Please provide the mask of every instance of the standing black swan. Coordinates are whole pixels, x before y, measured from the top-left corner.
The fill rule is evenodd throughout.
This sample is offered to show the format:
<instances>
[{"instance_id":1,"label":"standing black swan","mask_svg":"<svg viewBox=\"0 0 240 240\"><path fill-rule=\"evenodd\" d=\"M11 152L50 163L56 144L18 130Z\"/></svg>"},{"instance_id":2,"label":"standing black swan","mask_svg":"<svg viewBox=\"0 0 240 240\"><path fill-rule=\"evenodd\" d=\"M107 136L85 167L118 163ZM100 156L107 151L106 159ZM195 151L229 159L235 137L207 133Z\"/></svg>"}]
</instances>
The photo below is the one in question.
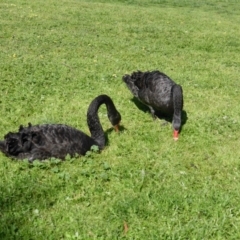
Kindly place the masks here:
<instances>
[{"instance_id":1,"label":"standing black swan","mask_svg":"<svg viewBox=\"0 0 240 240\"><path fill-rule=\"evenodd\" d=\"M4 136L4 140L0 142L0 150L9 157L17 159L27 159L30 161L37 159L42 160L53 157L61 159L65 158L68 153L71 156L75 156L76 154L83 155L90 149L92 145L97 145L99 149L103 149L105 145L105 138L103 130L98 117L98 109L102 104L106 104L108 117L117 132L118 131L118 127L121 120L121 115L116 109L112 100L108 95L100 95L93 100L89 106L87 113L87 122L91 133L91 137L81 131L66 125L60 124L46 124L33 126L29 123L28 127L20 126L19 131L14 133L10 132Z\"/></svg>"},{"instance_id":2,"label":"standing black swan","mask_svg":"<svg viewBox=\"0 0 240 240\"><path fill-rule=\"evenodd\" d=\"M181 114L183 107L183 96L182 87L177 84L166 75L160 71L144 72L138 71L131 74L123 76L123 80L133 95L150 108L151 113L154 119L155 117L155 111L163 114L173 116L173 120L172 123L174 131L173 136L175 141L176 139L177 141L179 132L181 125Z\"/></svg>"}]
</instances>

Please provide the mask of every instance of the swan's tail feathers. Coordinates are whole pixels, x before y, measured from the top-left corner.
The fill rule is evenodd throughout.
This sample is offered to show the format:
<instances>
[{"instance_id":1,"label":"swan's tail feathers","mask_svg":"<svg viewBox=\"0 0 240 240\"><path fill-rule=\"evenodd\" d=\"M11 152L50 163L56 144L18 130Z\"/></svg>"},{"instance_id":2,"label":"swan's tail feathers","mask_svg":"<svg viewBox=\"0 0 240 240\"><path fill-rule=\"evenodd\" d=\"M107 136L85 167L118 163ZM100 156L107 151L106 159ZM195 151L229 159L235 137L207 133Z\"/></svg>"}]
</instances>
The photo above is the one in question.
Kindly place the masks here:
<instances>
[{"instance_id":1,"label":"swan's tail feathers","mask_svg":"<svg viewBox=\"0 0 240 240\"><path fill-rule=\"evenodd\" d=\"M24 127L21 125L19 128L19 132L9 132L4 136L4 140L0 141L0 151L4 153L6 156L15 158L22 159L21 154L27 151L31 148L31 141L29 140L29 136L28 134L24 132Z\"/></svg>"},{"instance_id":2,"label":"swan's tail feathers","mask_svg":"<svg viewBox=\"0 0 240 240\"><path fill-rule=\"evenodd\" d=\"M136 79L132 77L133 75L131 76L126 74L126 75L123 76L122 79L124 81L131 92L135 97L138 97L138 93L139 89L138 88L135 84L135 81Z\"/></svg>"},{"instance_id":3,"label":"swan's tail feathers","mask_svg":"<svg viewBox=\"0 0 240 240\"><path fill-rule=\"evenodd\" d=\"M176 84L177 85L174 85L172 89L173 99L173 105L174 109L173 118L173 127L174 131L173 136L174 140L178 140L178 136L181 126L181 115L183 107L183 93L182 88L181 86Z\"/></svg>"}]
</instances>

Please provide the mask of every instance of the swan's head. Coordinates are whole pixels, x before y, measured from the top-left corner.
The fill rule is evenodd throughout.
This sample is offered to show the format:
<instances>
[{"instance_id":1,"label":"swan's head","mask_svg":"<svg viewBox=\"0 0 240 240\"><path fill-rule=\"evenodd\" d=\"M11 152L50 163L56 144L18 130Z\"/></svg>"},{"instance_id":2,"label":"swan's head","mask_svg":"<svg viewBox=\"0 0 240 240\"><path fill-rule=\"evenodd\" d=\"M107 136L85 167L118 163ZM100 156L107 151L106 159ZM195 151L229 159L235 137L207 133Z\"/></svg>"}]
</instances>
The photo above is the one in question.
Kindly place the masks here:
<instances>
[{"instance_id":1,"label":"swan's head","mask_svg":"<svg viewBox=\"0 0 240 240\"><path fill-rule=\"evenodd\" d=\"M115 131L118 132L119 132L120 122L119 123L113 126Z\"/></svg>"},{"instance_id":2,"label":"swan's head","mask_svg":"<svg viewBox=\"0 0 240 240\"><path fill-rule=\"evenodd\" d=\"M115 110L113 114L113 112L109 112L108 117L110 121L116 132L120 131L119 130L120 123L121 119L121 117L120 113L116 110L116 112Z\"/></svg>"}]
</instances>

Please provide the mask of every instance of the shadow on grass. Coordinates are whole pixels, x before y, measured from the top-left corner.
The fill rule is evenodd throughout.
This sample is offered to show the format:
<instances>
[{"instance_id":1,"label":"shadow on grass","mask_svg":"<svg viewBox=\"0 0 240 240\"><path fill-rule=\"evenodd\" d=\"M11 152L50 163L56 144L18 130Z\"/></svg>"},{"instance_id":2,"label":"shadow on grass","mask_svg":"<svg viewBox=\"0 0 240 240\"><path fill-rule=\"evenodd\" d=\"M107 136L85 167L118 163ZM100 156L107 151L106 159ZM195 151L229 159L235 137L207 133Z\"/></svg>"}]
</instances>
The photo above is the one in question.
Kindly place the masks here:
<instances>
[{"instance_id":1,"label":"shadow on grass","mask_svg":"<svg viewBox=\"0 0 240 240\"><path fill-rule=\"evenodd\" d=\"M140 110L146 113L147 112L151 113L150 112L150 111L148 107L142 103L135 97L134 96L131 100L137 107ZM172 123L172 116L167 116L159 112L154 113L156 114L157 118L165 120L167 122ZM187 120L188 120L187 113L185 110L182 110L181 119L182 121L180 131L181 133L182 126L186 124Z\"/></svg>"},{"instance_id":2,"label":"shadow on grass","mask_svg":"<svg viewBox=\"0 0 240 240\"><path fill-rule=\"evenodd\" d=\"M119 132L116 132L113 127L110 128L106 130L104 134L105 136L106 141L105 145L108 146L109 146L109 140L108 135L113 132L115 133L113 134L122 134L120 133L124 131L128 128L126 128L122 125L120 125L119 128Z\"/></svg>"}]
</instances>

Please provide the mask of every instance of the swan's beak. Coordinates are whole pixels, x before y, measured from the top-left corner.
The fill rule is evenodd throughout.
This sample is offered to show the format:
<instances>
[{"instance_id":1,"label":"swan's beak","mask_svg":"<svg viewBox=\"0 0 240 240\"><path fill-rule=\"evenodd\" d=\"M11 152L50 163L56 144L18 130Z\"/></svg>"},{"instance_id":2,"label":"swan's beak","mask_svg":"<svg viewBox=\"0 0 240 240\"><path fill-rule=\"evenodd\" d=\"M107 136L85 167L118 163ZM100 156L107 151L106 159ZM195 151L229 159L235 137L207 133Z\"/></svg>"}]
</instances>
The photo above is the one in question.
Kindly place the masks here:
<instances>
[{"instance_id":1,"label":"swan's beak","mask_svg":"<svg viewBox=\"0 0 240 240\"><path fill-rule=\"evenodd\" d=\"M176 142L178 139L179 131L178 130L174 130L173 134L173 138Z\"/></svg>"},{"instance_id":2,"label":"swan's beak","mask_svg":"<svg viewBox=\"0 0 240 240\"><path fill-rule=\"evenodd\" d=\"M119 132L119 122L117 125L113 126L116 132Z\"/></svg>"}]
</instances>

